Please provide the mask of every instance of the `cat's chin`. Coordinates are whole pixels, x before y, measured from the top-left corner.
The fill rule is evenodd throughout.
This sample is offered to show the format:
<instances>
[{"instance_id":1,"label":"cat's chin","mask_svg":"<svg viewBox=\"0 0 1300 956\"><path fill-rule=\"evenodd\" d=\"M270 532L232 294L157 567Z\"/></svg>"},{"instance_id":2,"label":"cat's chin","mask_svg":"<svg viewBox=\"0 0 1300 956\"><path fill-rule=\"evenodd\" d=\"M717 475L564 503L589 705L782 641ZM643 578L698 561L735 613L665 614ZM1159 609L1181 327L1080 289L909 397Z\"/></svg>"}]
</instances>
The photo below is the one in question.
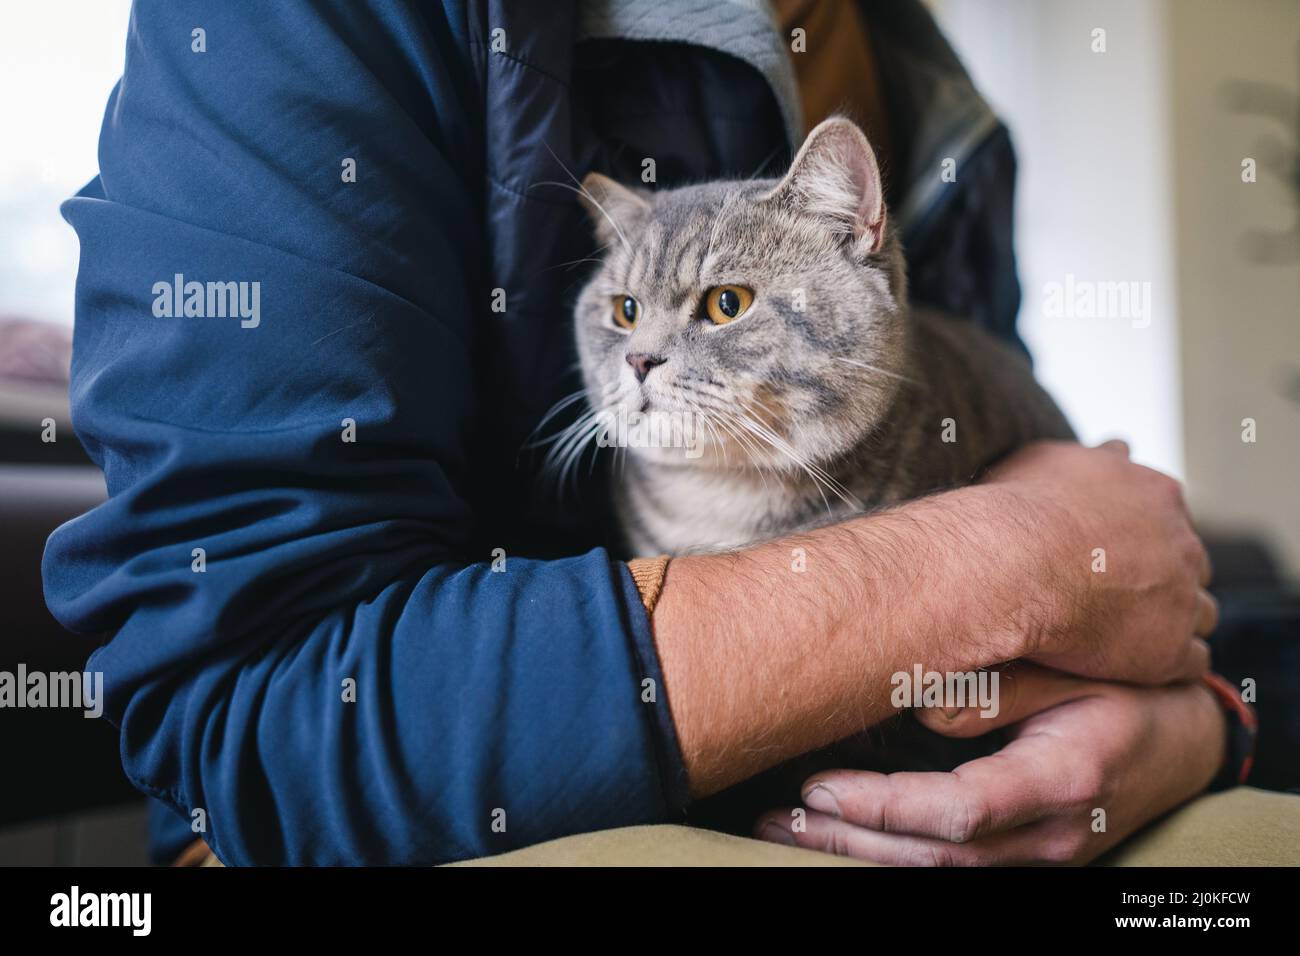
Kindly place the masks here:
<instances>
[{"instance_id":1,"label":"cat's chin","mask_svg":"<svg viewBox=\"0 0 1300 956\"><path fill-rule=\"evenodd\" d=\"M629 455L644 463L677 466L694 464L705 456L710 440L704 421L690 409L674 409L671 404L651 396L638 399L634 405L620 404L602 413L603 425L596 439L599 446L626 450Z\"/></svg>"},{"instance_id":2,"label":"cat's chin","mask_svg":"<svg viewBox=\"0 0 1300 956\"><path fill-rule=\"evenodd\" d=\"M679 447L629 447L626 452L640 463L654 466L680 468L684 467L704 469L715 467L714 460L716 449L710 442L704 441L695 445Z\"/></svg>"}]
</instances>

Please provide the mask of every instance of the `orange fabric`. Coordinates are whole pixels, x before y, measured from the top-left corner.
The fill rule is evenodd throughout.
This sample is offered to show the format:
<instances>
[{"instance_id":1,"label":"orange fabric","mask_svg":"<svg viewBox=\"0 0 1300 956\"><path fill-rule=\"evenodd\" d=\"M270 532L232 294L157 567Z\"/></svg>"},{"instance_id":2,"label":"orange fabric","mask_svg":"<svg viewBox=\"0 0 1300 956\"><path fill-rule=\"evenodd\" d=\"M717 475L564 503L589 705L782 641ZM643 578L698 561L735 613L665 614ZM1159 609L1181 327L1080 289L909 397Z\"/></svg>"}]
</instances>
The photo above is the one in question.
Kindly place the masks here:
<instances>
[{"instance_id":1,"label":"orange fabric","mask_svg":"<svg viewBox=\"0 0 1300 956\"><path fill-rule=\"evenodd\" d=\"M793 64L799 89L806 132L833 113L843 113L855 120L867 135L883 164L890 151L886 103L877 63L858 4L849 0L772 0ZM805 30L806 49L801 53L793 49L791 32L797 28Z\"/></svg>"},{"instance_id":2,"label":"orange fabric","mask_svg":"<svg viewBox=\"0 0 1300 956\"><path fill-rule=\"evenodd\" d=\"M217 866L221 865L203 839L199 838L187 846L173 862L170 866L187 868L192 867Z\"/></svg>"},{"instance_id":3,"label":"orange fabric","mask_svg":"<svg viewBox=\"0 0 1300 956\"><path fill-rule=\"evenodd\" d=\"M669 561L667 555L654 558L640 558L629 561L628 566L648 614L652 614L660 594Z\"/></svg>"}]
</instances>

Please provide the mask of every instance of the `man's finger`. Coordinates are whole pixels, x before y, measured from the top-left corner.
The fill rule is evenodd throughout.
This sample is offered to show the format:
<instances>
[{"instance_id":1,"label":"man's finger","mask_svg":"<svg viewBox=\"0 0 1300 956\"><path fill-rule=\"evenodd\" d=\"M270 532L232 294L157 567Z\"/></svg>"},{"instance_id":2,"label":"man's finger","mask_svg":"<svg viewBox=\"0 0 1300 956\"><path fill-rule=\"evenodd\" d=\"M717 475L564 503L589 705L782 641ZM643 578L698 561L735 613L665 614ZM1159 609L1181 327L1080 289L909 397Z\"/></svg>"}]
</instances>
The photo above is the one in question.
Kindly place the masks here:
<instances>
[{"instance_id":1,"label":"man's finger","mask_svg":"<svg viewBox=\"0 0 1300 956\"><path fill-rule=\"evenodd\" d=\"M950 773L896 773L887 775L871 772L839 770L817 774L805 783L802 796L807 807L873 830L929 837L955 843L966 843L997 832L1036 821L1061 804L1062 794L1068 790L1071 777L1069 749L1059 741L1031 735L1019 738L995 754L969 762Z\"/></svg>"},{"instance_id":2,"label":"man's finger","mask_svg":"<svg viewBox=\"0 0 1300 956\"><path fill-rule=\"evenodd\" d=\"M770 842L791 843L806 848L892 866L979 866L1080 863L1095 858L1116 842L1114 837L1092 831L1087 818L1065 818L1043 821L1000 833L966 844L957 844L931 838L874 831L825 814L808 812L796 830L794 823L797 818L788 810L779 810L762 816L756 825L755 835Z\"/></svg>"},{"instance_id":3,"label":"man's finger","mask_svg":"<svg viewBox=\"0 0 1300 956\"><path fill-rule=\"evenodd\" d=\"M1203 587L1208 587L1213 577L1213 570L1211 561L1207 550L1202 546L1200 555L1199 584Z\"/></svg>"},{"instance_id":4,"label":"man's finger","mask_svg":"<svg viewBox=\"0 0 1300 956\"><path fill-rule=\"evenodd\" d=\"M1121 454L1126 458L1130 457L1130 449L1127 442L1119 439L1111 439L1096 447Z\"/></svg>"},{"instance_id":5,"label":"man's finger","mask_svg":"<svg viewBox=\"0 0 1300 956\"><path fill-rule=\"evenodd\" d=\"M1181 667L1174 676L1172 682L1177 683L1189 682L1198 680L1210 670L1210 650L1207 642L1199 638L1193 638L1188 644Z\"/></svg>"},{"instance_id":6,"label":"man's finger","mask_svg":"<svg viewBox=\"0 0 1300 956\"><path fill-rule=\"evenodd\" d=\"M974 705L950 709L928 707L915 709L913 713L922 725L941 735L959 738L976 737L1020 721L1052 706L1097 692L1101 684L1028 663L1017 663L996 673L995 691L987 708Z\"/></svg>"},{"instance_id":7,"label":"man's finger","mask_svg":"<svg viewBox=\"0 0 1300 956\"><path fill-rule=\"evenodd\" d=\"M931 838L880 832L859 826L826 814L807 812L799 826L795 825L796 816L792 811L778 810L761 817L755 829L756 837L770 842L791 843L806 848L892 866L959 866L994 865L1004 861L999 851L1006 842L1006 834L999 834L973 844L959 844Z\"/></svg>"},{"instance_id":8,"label":"man's finger","mask_svg":"<svg viewBox=\"0 0 1300 956\"><path fill-rule=\"evenodd\" d=\"M1197 596L1197 604L1194 628L1195 634L1201 637L1209 637L1218 624L1219 616L1219 609L1217 601L1205 590L1199 590Z\"/></svg>"}]
</instances>

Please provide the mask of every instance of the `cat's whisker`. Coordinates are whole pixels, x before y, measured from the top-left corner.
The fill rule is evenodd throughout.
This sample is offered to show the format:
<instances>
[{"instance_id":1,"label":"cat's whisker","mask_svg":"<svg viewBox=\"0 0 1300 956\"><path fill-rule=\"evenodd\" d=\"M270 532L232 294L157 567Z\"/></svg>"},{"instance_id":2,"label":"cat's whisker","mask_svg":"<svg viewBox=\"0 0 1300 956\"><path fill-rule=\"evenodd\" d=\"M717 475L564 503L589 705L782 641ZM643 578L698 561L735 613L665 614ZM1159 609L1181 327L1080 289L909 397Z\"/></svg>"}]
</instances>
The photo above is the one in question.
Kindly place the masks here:
<instances>
[{"instance_id":1,"label":"cat's whisker","mask_svg":"<svg viewBox=\"0 0 1300 956\"><path fill-rule=\"evenodd\" d=\"M759 472L766 485L765 465L761 456L761 448L752 436L736 428L734 424L729 424L728 419L734 416L729 407L719 404L708 405L698 402L691 402L692 407L704 410L707 415L709 409L718 414L708 416L720 426L741 447L755 470ZM708 395L697 390L696 394ZM724 457L726 454L726 448L724 443ZM708 396L712 403L713 396Z\"/></svg>"},{"instance_id":2,"label":"cat's whisker","mask_svg":"<svg viewBox=\"0 0 1300 956\"><path fill-rule=\"evenodd\" d=\"M780 422L781 418L777 411L764 402L755 395L751 395L746 399L741 402L742 406L756 406L758 410L764 412L767 417L766 421L760 416L753 416L769 427L775 429L775 425ZM755 409L751 407L745 409L752 414Z\"/></svg>"},{"instance_id":3,"label":"cat's whisker","mask_svg":"<svg viewBox=\"0 0 1300 956\"><path fill-rule=\"evenodd\" d=\"M701 418L713 436L716 446L722 450L725 465L730 468L730 455L728 443L724 442L718 432L719 426L739 444L751 463L762 479L766 488L768 483L760 462L750 449L750 442L745 441L735 430L727 425L725 421L710 414L700 403L685 399L695 414Z\"/></svg>"},{"instance_id":4,"label":"cat's whisker","mask_svg":"<svg viewBox=\"0 0 1300 956\"><path fill-rule=\"evenodd\" d=\"M776 155L781 148L779 145L767 155L767 156L747 179L747 181L752 181L758 177Z\"/></svg>"},{"instance_id":5,"label":"cat's whisker","mask_svg":"<svg viewBox=\"0 0 1300 956\"><path fill-rule=\"evenodd\" d=\"M609 401L605 407L597 409L587 409L572 423L555 435L532 442L524 447L538 447L550 444L556 445L548 456L548 462L553 458L563 454L562 448L587 425L597 419L602 417L607 421L618 413L613 410L624 398L628 389L621 387L608 397ZM543 417L529 437L536 434L547 422L575 402L586 397L586 389L580 389L558 401Z\"/></svg>"},{"instance_id":6,"label":"cat's whisker","mask_svg":"<svg viewBox=\"0 0 1300 956\"><path fill-rule=\"evenodd\" d=\"M733 425L728 425L720 419L719 424L732 436L745 452L754 469L758 473L766 491L769 487L767 471L761 457L761 448L753 438L744 434Z\"/></svg>"},{"instance_id":7,"label":"cat's whisker","mask_svg":"<svg viewBox=\"0 0 1300 956\"><path fill-rule=\"evenodd\" d=\"M552 455L548 457L545 467L546 473L555 480L558 487L562 488L567 471L570 456L585 445L584 432L576 432L566 437L564 444L556 449Z\"/></svg>"},{"instance_id":8,"label":"cat's whisker","mask_svg":"<svg viewBox=\"0 0 1300 956\"><path fill-rule=\"evenodd\" d=\"M721 449L725 459L727 457L727 453L711 420L711 416L697 403L688 398L683 396L682 400L689 406L691 415L708 429L715 448Z\"/></svg>"},{"instance_id":9,"label":"cat's whisker","mask_svg":"<svg viewBox=\"0 0 1300 956\"><path fill-rule=\"evenodd\" d=\"M824 490L825 482L796 455L791 453L775 444L770 439L758 432L754 431L751 424L747 421L741 423L743 427L747 428L772 447L792 461L813 480L816 489L828 514L830 514L832 510Z\"/></svg>"},{"instance_id":10,"label":"cat's whisker","mask_svg":"<svg viewBox=\"0 0 1300 956\"><path fill-rule=\"evenodd\" d=\"M584 417L567 430L548 455L545 464L546 469L555 469L561 477L565 474L573 456L581 454L600 426L600 419L595 415Z\"/></svg>"},{"instance_id":11,"label":"cat's whisker","mask_svg":"<svg viewBox=\"0 0 1300 956\"><path fill-rule=\"evenodd\" d=\"M908 384L914 385L918 384L915 380L899 374L862 361L840 356L835 356L834 360L865 369L881 375L899 380Z\"/></svg>"},{"instance_id":12,"label":"cat's whisker","mask_svg":"<svg viewBox=\"0 0 1300 956\"><path fill-rule=\"evenodd\" d=\"M595 414L585 429L574 436L560 461L558 472L557 488L562 494L571 477L574 490L577 491L577 469L582 457L591 446L592 440L601 432L607 421L603 415Z\"/></svg>"},{"instance_id":13,"label":"cat's whisker","mask_svg":"<svg viewBox=\"0 0 1300 956\"><path fill-rule=\"evenodd\" d=\"M562 492L568 472L590 442L599 432L607 420L604 410L588 410L557 436L555 443L544 463L544 472L557 477L557 485Z\"/></svg>"},{"instance_id":14,"label":"cat's whisker","mask_svg":"<svg viewBox=\"0 0 1300 956\"><path fill-rule=\"evenodd\" d=\"M756 420L750 415L745 414L735 416L736 421L753 434L762 439L804 471L817 485L829 513L831 509L822 488L828 489L846 504L858 510L862 510L862 504L836 479L819 466L803 458L783 439L769 428Z\"/></svg>"},{"instance_id":15,"label":"cat's whisker","mask_svg":"<svg viewBox=\"0 0 1300 956\"><path fill-rule=\"evenodd\" d=\"M585 410L572 422L555 435L538 444L551 444L555 446L551 451L552 455L558 454L562 448L566 446L569 440L589 422L594 414L592 410Z\"/></svg>"},{"instance_id":16,"label":"cat's whisker","mask_svg":"<svg viewBox=\"0 0 1300 956\"><path fill-rule=\"evenodd\" d=\"M612 246L612 241L609 243L604 243L596 248L587 256L549 266L539 272L538 275L560 268L571 267L584 263L600 263L604 260L600 257ZM566 184L557 184L569 188Z\"/></svg>"},{"instance_id":17,"label":"cat's whisker","mask_svg":"<svg viewBox=\"0 0 1300 956\"><path fill-rule=\"evenodd\" d=\"M597 199L586 188L559 158L548 144L544 143L548 151L558 164L570 178L574 182L573 186L556 181L545 181L534 184L528 188L543 185L552 185L568 189L576 194L584 196L602 215L609 223L622 242L625 249L630 251L630 245L622 230Z\"/></svg>"},{"instance_id":18,"label":"cat's whisker","mask_svg":"<svg viewBox=\"0 0 1300 956\"><path fill-rule=\"evenodd\" d=\"M718 211L715 216L710 232L709 241L706 248L705 254L702 259L701 272L707 272L712 258L714 248L727 208L740 194L739 189L728 194L723 200Z\"/></svg>"},{"instance_id":19,"label":"cat's whisker","mask_svg":"<svg viewBox=\"0 0 1300 956\"><path fill-rule=\"evenodd\" d=\"M556 440L560 434L536 441L532 440L545 426L551 420L576 402L585 398L585 389L579 389L561 399L551 406L528 436L523 447L528 449L540 447Z\"/></svg>"},{"instance_id":20,"label":"cat's whisker","mask_svg":"<svg viewBox=\"0 0 1300 956\"><path fill-rule=\"evenodd\" d=\"M719 429L722 427L720 422L715 422L710 415L707 420L708 426L713 437L715 448L720 450L723 460L724 467L731 468L731 443L725 440Z\"/></svg>"},{"instance_id":21,"label":"cat's whisker","mask_svg":"<svg viewBox=\"0 0 1300 956\"><path fill-rule=\"evenodd\" d=\"M582 257L576 259L554 264L539 271L536 275L540 276L550 271L563 268L571 268L584 263L600 263L604 260L596 257Z\"/></svg>"}]
</instances>

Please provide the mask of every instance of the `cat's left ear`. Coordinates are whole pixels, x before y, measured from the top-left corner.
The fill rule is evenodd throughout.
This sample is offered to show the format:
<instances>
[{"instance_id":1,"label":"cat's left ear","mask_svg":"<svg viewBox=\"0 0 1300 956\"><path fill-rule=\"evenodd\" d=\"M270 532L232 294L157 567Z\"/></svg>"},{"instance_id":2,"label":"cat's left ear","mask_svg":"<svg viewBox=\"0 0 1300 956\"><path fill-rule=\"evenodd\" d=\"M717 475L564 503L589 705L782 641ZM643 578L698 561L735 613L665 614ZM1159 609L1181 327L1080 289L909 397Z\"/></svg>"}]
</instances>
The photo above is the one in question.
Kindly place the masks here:
<instances>
[{"instance_id":1,"label":"cat's left ear","mask_svg":"<svg viewBox=\"0 0 1300 956\"><path fill-rule=\"evenodd\" d=\"M786 175L771 193L770 198L798 211L822 218L851 242L855 253L864 256L878 251L884 242L886 215L882 185L876 157L867 139L855 123L846 118L837 116L823 121L809 133Z\"/></svg>"}]
</instances>

